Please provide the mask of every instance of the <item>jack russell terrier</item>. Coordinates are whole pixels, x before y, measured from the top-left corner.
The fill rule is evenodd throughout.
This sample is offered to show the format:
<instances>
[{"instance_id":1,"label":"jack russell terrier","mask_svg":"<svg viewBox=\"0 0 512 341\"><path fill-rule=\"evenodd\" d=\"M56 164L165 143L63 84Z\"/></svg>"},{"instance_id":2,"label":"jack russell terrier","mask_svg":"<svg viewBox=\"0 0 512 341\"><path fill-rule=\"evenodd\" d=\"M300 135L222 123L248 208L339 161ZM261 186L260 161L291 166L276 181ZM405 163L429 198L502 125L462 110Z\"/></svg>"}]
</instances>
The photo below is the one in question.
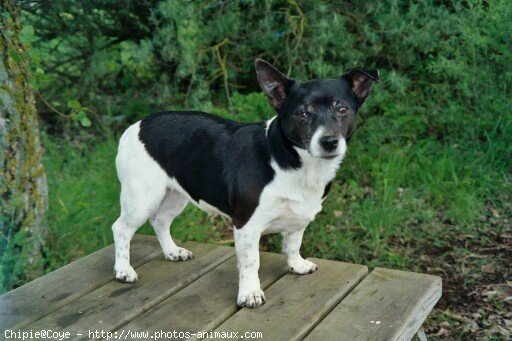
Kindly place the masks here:
<instances>
[{"instance_id":1,"label":"jack russell terrier","mask_svg":"<svg viewBox=\"0 0 512 341\"><path fill-rule=\"evenodd\" d=\"M239 275L238 306L256 308L265 302L258 275L259 265L259 240L264 233L283 233L283 250L291 271L297 274L310 274L318 268L316 264L301 257L299 251L305 229L319 211L347 149L347 143L355 127L356 114L370 93L372 84L380 81L378 70L353 69L338 79L316 79L301 83L287 77L267 62L257 58L255 64L258 81L278 115L265 122L240 123L202 112L192 111L171 111L152 114L130 126L121 136L116 162L117 171L121 186L121 214L112 227L115 244L115 278L130 283L137 280L137 275L129 260L130 241L137 229L149 219L167 260L184 261L194 257L191 252L176 245L170 234L170 224L189 202L204 210L231 217L234 227L234 236Z\"/></svg>"}]
</instances>

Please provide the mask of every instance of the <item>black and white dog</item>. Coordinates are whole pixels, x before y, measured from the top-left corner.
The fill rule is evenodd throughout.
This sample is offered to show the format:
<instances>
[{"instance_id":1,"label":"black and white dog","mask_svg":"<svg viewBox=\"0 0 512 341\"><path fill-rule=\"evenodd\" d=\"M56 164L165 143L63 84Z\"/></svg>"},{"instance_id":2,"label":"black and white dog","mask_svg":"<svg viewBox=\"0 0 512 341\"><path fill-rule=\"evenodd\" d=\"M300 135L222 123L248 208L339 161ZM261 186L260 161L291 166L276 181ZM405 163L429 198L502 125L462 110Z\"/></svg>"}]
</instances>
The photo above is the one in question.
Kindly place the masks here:
<instances>
[{"instance_id":1,"label":"black and white dog","mask_svg":"<svg viewBox=\"0 0 512 341\"><path fill-rule=\"evenodd\" d=\"M283 251L292 272L299 274L313 273L318 265L301 257L299 251L305 229L319 211L346 151L347 142L353 131L357 112L369 94L373 82L380 82L377 70L352 70L338 79L318 79L300 83L288 78L267 62L257 58L255 63L258 81L278 115L265 122L251 123L239 123L201 112L163 112L150 115L129 127L121 137L116 162L118 176L121 183L121 215L112 226L115 244L115 277L122 282L134 282L138 277L129 260L130 241L136 230L149 219L155 231L167 260L178 261L193 259L193 253L176 245L170 235L170 224L189 202L205 210L231 217L234 225L234 236L239 274L239 289L237 302L239 306L256 308L265 302L258 275L259 263L259 243L261 235L279 232L283 234Z\"/></svg>"}]
</instances>

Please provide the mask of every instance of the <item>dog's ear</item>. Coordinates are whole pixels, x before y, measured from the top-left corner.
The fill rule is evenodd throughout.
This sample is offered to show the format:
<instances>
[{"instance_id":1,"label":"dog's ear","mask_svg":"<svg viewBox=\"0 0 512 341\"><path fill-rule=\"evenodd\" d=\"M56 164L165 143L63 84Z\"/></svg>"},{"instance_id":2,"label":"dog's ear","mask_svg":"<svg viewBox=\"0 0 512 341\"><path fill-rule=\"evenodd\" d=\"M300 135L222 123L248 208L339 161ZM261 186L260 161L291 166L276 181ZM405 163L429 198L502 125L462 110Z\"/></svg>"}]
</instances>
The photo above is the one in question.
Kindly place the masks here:
<instances>
[{"instance_id":1,"label":"dog's ear","mask_svg":"<svg viewBox=\"0 0 512 341\"><path fill-rule=\"evenodd\" d=\"M354 93L360 102L362 104L366 99L371 92L371 88L374 82L380 83L380 78L378 70L371 70L353 69L341 77L347 79Z\"/></svg>"},{"instance_id":2,"label":"dog's ear","mask_svg":"<svg viewBox=\"0 0 512 341\"><path fill-rule=\"evenodd\" d=\"M268 97L270 103L276 110L281 108L287 97L290 87L294 81L288 78L269 63L259 58L255 60L255 65L258 81L262 89Z\"/></svg>"}]
</instances>

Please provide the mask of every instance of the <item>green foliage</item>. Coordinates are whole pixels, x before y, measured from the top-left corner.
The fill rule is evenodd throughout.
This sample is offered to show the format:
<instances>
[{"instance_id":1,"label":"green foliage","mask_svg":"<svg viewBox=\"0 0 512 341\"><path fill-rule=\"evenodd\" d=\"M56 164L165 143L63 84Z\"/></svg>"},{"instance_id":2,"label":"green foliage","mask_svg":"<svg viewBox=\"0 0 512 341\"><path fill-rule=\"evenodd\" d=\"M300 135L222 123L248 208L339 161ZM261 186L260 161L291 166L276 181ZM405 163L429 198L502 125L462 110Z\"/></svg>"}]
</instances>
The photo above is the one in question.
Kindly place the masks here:
<instances>
[{"instance_id":1,"label":"green foliage","mask_svg":"<svg viewBox=\"0 0 512 341\"><path fill-rule=\"evenodd\" d=\"M67 107L72 110L71 111L69 115L73 121L78 121L84 127L90 127L91 123L90 119L86 116L86 111L90 111L88 110L90 109L82 107L82 105L76 100L71 100L67 102Z\"/></svg>"},{"instance_id":2,"label":"green foliage","mask_svg":"<svg viewBox=\"0 0 512 341\"><path fill-rule=\"evenodd\" d=\"M35 39L34 30L33 26L29 25L25 25L21 30L19 35L19 39L21 43L29 44L32 43Z\"/></svg>"},{"instance_id":3,"label":"green foliage","mask_svg":"<svg viewBox=\"0 0 512 341\"><path fill-rule=\"evenodd\" d=\"M512 58L507 48L511 42L511 6L504 0L491 1L450 2L436 6L425 0L412 4L395 1L376 2L358 1L346 5L313 2L277 1L254 2L240 1L184 2L175 1L143 2L137 5L139 12L127 13L135 2L111 7L100 1L96 2L97 13L81 2L69 9L66 1L58 1L50 7L30 7L30 17L41 38L36 42L49 77L45 91L46 95L63 99L75 97L93 107L100 107L107 101L112 102L112 94L131 102L141 96L149 105L148 110L172 106L199 108L222 101L234 91L247 93L257 90L252 63L255 56L263 56L297 79L340 76L343 71L356 66L381 68L385 82L378 101L374 101L384 113L394 117L405 117L417 124L423 117L424 124L441 130L450 124L448 133L463 133L466 115L490 116L512 109L505 96L496 96L496 92L510 93L511 72L506 66L512 63ZM111 107L113 115L127 116L132 119L142 116L147 112L126 112L125 100ZM119 11L121 18L119 26L113 23L113 10ZM64 12L67 18L61 26L54 23ZM127 21L136 28L131 35L126 32Z\"/></svg>"}]
</instances>

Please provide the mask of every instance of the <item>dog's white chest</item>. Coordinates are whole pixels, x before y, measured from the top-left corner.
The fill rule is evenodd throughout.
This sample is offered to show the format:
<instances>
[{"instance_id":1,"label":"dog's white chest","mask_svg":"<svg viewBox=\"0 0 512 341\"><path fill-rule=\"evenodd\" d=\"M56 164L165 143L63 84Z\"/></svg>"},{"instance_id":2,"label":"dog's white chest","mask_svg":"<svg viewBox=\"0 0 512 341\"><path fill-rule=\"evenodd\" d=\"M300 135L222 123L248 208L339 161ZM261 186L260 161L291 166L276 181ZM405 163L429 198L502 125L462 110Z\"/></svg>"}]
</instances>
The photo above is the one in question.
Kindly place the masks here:
<instances>
[{"instance_id":1,"label":"dog's white chest","mask_svg":"<svg viewBox=\"0 0 512 341\"><path fill-rule=\"evenodd\" d=\"M291 232L303 229L314 219L317 213L321 211L322 207L321 194L320 196L314 193L314 195L304 200L296 200L281 198L277 198L273 200L274 204L267 211L271 217L270 221L266 227L263 233L287 232Z\"/></svg>"},{"instance_id":2,"label":"dog's white chest","mask_svg":"<svg viewBox=\"0 0 512 341\"><path fill-rule=\"evenodd\" d=\"M281 171L275 163L272 165L276 172L275 176L272 182L264 189L260 198L260 204L254 217L261 221L263 229L263 233L286 232L291 232L303 229L314 219L317 213L321 211L322 207L322 197L326 185L334 177L337 167L337 163L327 163L327 162L317 167L311 167L306 164L300 170L285 171Z\"/></svg>"},{"instance_id":3,"label":"dog's white chest","mask_svg":"<svg viewBox=\"0 0 512 341\"><path fill-rule=\"evenodd\" d=\"M259 233L292 232L304 229L322 209L322 198L326 185L333 180L342 158L331 160L324 160L312 157L306 150L296 149L301 158L302 164L299 169L281 169L274 159L270 162L275 174L273 180L264 188L260 196L258 205L252 216L243 228L253 229Z\"/></svg>"}]
</instances>

